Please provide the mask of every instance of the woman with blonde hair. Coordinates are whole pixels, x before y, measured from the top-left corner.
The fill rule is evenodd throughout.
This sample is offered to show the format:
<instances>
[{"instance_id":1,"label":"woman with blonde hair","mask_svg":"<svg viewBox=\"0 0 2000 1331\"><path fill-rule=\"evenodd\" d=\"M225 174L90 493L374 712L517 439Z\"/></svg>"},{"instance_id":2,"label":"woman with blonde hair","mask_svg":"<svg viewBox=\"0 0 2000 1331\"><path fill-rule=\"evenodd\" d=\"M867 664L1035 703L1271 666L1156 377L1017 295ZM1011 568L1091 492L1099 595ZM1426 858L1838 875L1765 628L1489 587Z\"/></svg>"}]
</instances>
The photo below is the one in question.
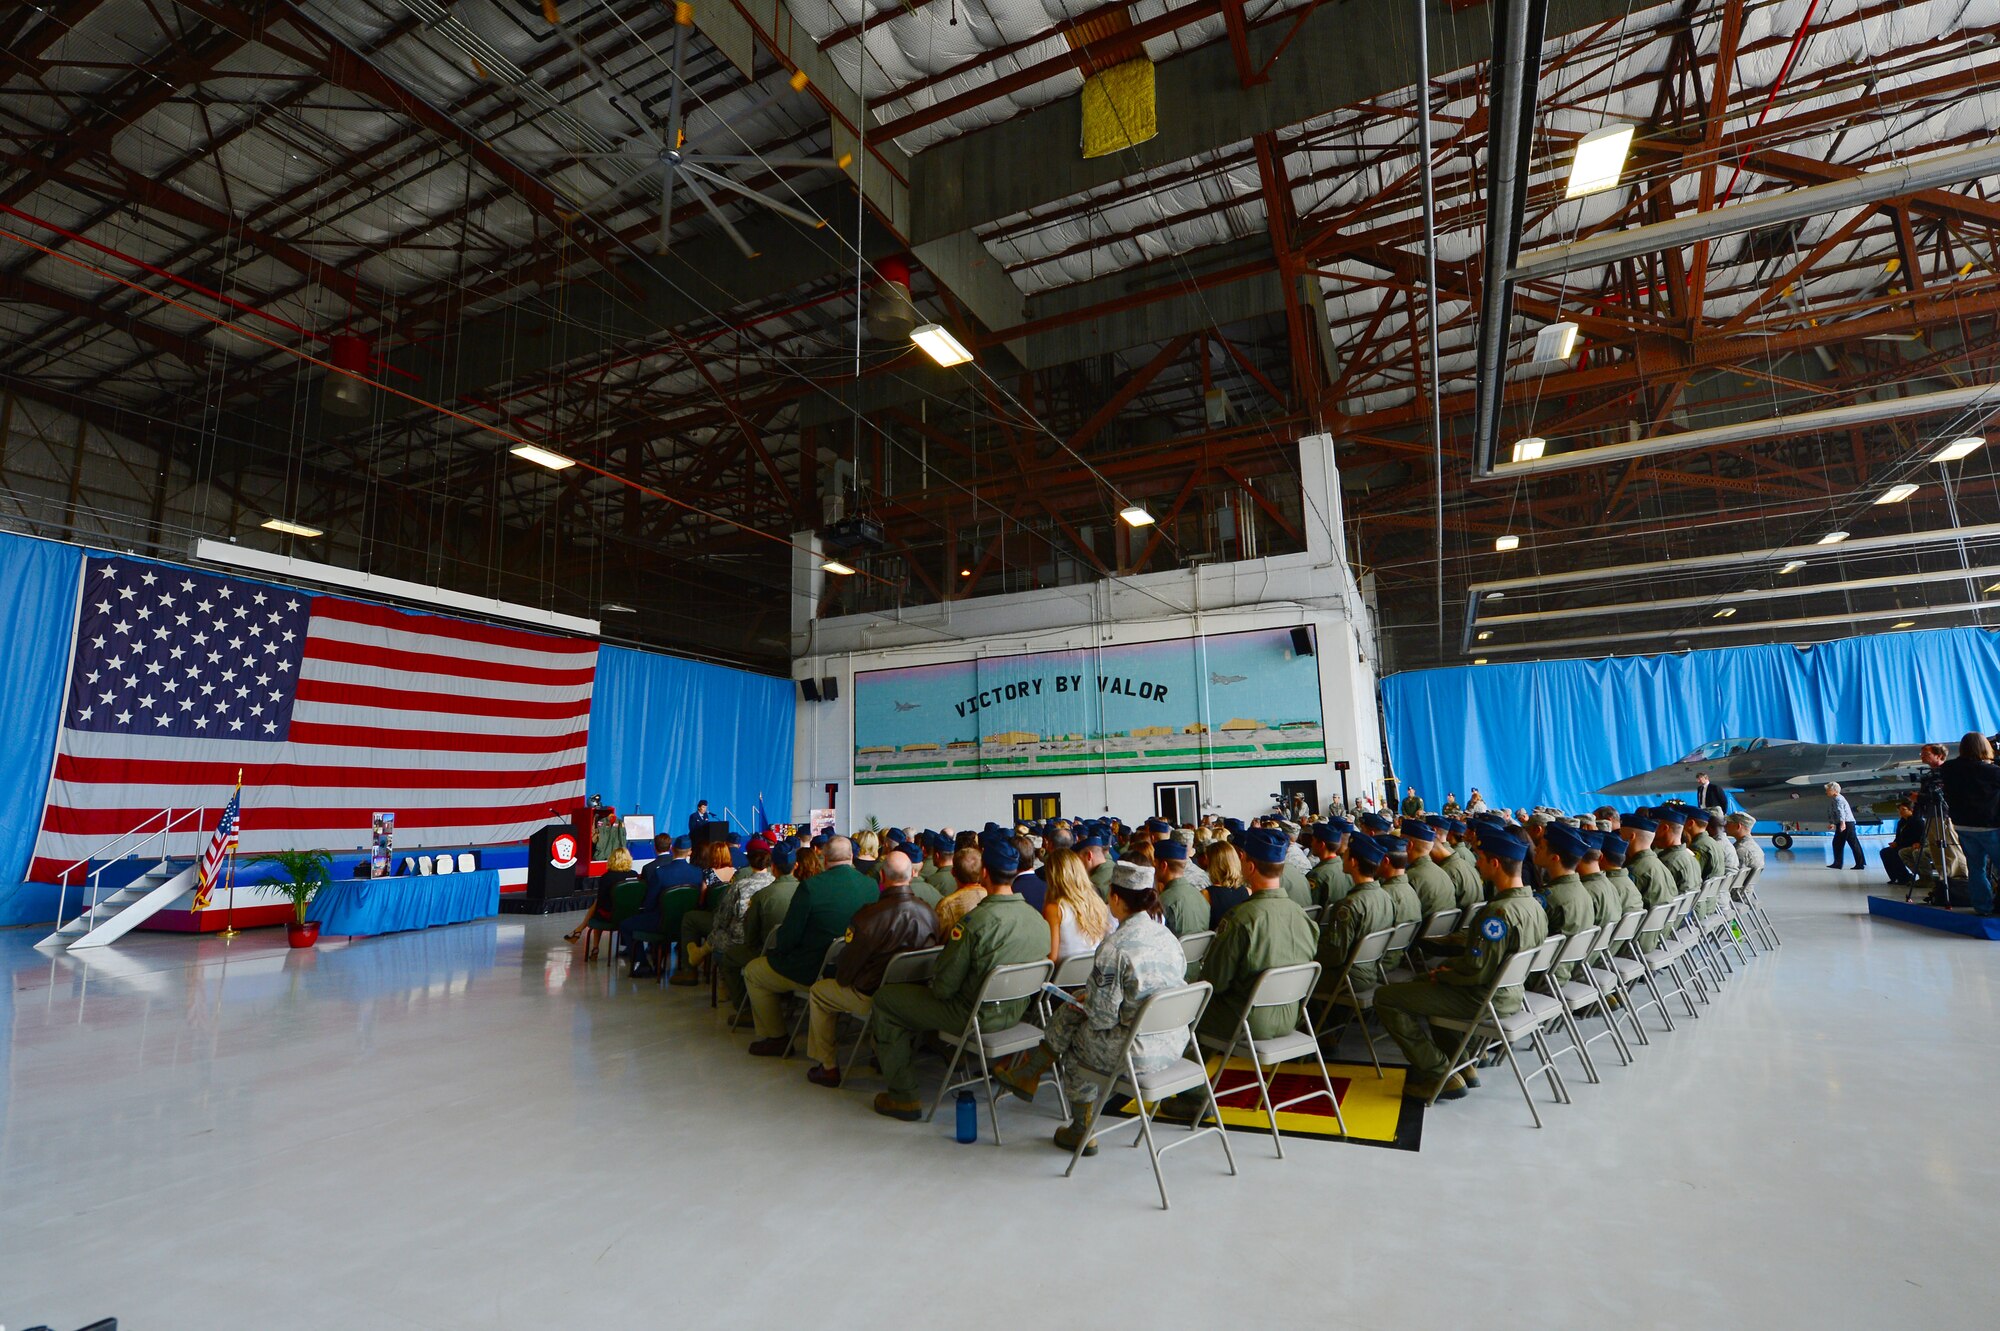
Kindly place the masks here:
<instances>
[{"instance_id":1,"label":"woman with blonde hair","mask_svg":"<svg viewBox=\"0 0 2000 1331\"><path fill-rule=\"evenodd\" d=\"M1233 845L1220 840L1211 847L1206 867L1211 886L1202 894L1209 900L1211 910L1210 929L1219 929L1222 920L1235 906L1249 899L1250 892L1244 880L1241 856Z\"/></svg>"},{"instance_id":2,"label":"woman with blonde hair","mask_svg":"<svg viewBox=\"0 0 2000 1331\"><path fill-rule=\"evenodd\" d=\"M1098 945L1118 926L1106 903L1093 886L1081 857L1072 850L1057 849L1052 855L1042 875L1047 885L1043 911L1052 936L1050 959L1058 965L1070 956L1095 954Z\"/></svg>"}]
</instances>

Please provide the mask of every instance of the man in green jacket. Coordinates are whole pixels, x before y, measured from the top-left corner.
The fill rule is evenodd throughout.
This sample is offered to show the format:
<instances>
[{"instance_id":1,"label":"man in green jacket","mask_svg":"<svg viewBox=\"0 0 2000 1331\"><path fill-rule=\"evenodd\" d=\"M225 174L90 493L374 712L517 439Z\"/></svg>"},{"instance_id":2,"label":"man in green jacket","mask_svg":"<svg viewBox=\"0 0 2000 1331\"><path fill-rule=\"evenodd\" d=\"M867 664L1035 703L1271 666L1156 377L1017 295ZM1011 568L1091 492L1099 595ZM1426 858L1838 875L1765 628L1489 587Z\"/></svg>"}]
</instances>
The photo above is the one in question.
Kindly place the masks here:
<instances>
[{"instance_id":1,"label":"man in green jacket","mask_svg":"<svg viewBox=\"0 0 2000 1331\"><path fill-rule=\"evenodd\" d=\"M1189 853L1187 846L1176 839L1168 838L1155 845L1156 877L1164 923L1177 938L1208 930L1210 905L1186 875Z\"/></svg>"},{"instance_id":2,"label":"man in green jacket","mask_svg":"<svg viewBox=\"0 0 2000 1331\"><path fill-rule=\"evenodd\" d=\"M1649 815L1635 812L1622 818L1620 831L1630 848L1626 864L1627 872L1640 895L1642 907L1648 910L1672 900L1678 893L1677 879L1652 847L1662 823ZM1665 931L1655 930L1641 938L1642 945L1649 950L1659 945Z\"/></svg>"},{"instance_id":3,"label":"man in green jacket","mask_svg":"<svg viewBox=\"0 0 2000 1331\"><path fill-rule=\"evenodd\" d=\"M1355 886L1330 908L1330 914L1320 930L1318 954L1322 969L1316 999L1330 1000L1356 943L1366 935L1394 927L1394 902L1376 878L1383 870L1384 850L1374 839L1358 833L1349 838L1346 873ZM1382 962L1356 963L1349 976L1356 991L1368 990L1381 982Z\"/></svg>"},{"instance_id":4,"label":"man in green jacket","mask_svg":"<svg viewBox=\"0 0 2000 1331\"><path fill-rule=\"evenodd\" d=\"M1306 873L1314 904L1325 907L1336 903L1353 890L1354 883L1346 871L1343 859L1344 844L1354 829L1345 819L1330 819L1315 826L1311 835L1311 849L1318 862Z\"/></svg>"},{"instance_id":5,"label":"man in green jacket","mask_svg":"<svg viewBox=\"0 0 2000 1331\"><path fill-rule=\"evenodd\" d=\"M783 921L799 885L793 873L798 848L795 842L786 839L773 849L772 870L779 876L753 896L744 920L742 942L725 947L713 954L719 993L733 1006L743 997L742 974L745 967L762 954L766 937Z\"/></svg>"},{"instance_id":6,"label":"man in green jacket","mask_svg":"<svg viewBox=\"0 0 2000 1331\"><path fill-rule=\"evenodd\" d=\"M915 1061L917 1040L928 1031L947 1031L955 1035L963 1030L989 974L998 967L1048 959L1053 940L1045 918L1011 888L1021 860L1009 836L994 836L982 846L982 880L988 895L949 932L929 984L884 984L874 996L874 1030L880 1066L888 1089L874 1098L873 1109L880 1115L913 1122L921 1117ZM1031 1000L1023 999L993 1005L980 1015L981 1026L992 1031L1019 1023Z\"/></svg>"},{"instance_id":7,"label":"man in green jacket","mask_svg":"<svg viewBox=\"0 0 2000 1331\"><path fill-rule=\"evenodd\" d=\"M1670 806L1656 810L1658 825L1655 842L1660 863L1665 865L1677 883L1677 893L1699 891L1703 872L1694 855L1682 841L1687 817L1686 810Z\"/></svg>"},{"instance_id":8,"label":"man in green jacket","mask_svg":"<svg viewBox=\"0 0 2000 1331\"><path fill-rule=\"evenodd\" d=\"M1092 884L1099 894L1108 901L1114 866L1109 856L1109 840L1105 834L1094 832L1077 844L1077 851L1082 858Z\"/></svg>"},{"instance_id":9,"label":"man in green jacket","mask_svg":"<svg viewBox=\"0 0 2000 1331\"><path fill-rule=\"evenodd\" d=\"M1202 978L1214 986L1213 997L1199 1025L1197 1034L1227 1042L1238 1034L1252 992L1264 970L1314 961L1319 932L1302 909L1285 894L1281 887L1287 837L1278 829L1250 828L1236 839L1246 854L1245 876L1251 895L1229 913L1204 959ZM1249 1019L1252 1038L1269 1039L1296 1029L1300 1010L1297 1005L1258 1009Z\"/></svg>"},{"instance_id":10,"label":"man in green jacket","mask_svg":"<svg viewBox=\"0 0 2000 1331\"><path fill-rule=\"evenodd\" d=\"M1620 831L1600 832L1602 876L1612 895L1615 908L1609 918L1621 918L1631 912L1645 908L1639 890L1624 865L1629 848Z\"/></svg>"},{"instance_id":11,"label":"man in green jacket","mask_svg":"<svg viewBox=\"0 0 2000 1331\"><path fill-rule=\"evenodd\" d=\"M818 978L828 948L843 937L852 917L860 908L879 898L880 885L854 867L854 845L847 837L834 837L825 844L826 870L799 885L769 952L746 965L743 975L752 1010L756 1036L748 1051L755 1056L779 1056L788 1044L781 1000L787 992L805 993Z\"/></svg>"},{"instance_id":12,"label":"man in green jacket","mask_svg":"<svg viewBox=\"0 0 2000 1331\"><path fill-rule=\"evenodd\" d=\"M1600 922L1594 897L1583 884L1577 871L1585 850L1584 833L1567 824L1558 822L1547 825L1537 859L1544 874L1544 884L1540 895L1546 919L1547 933L1569 937L1596 929ZM1574 970L1574 963L1566 963L1552 971L1557 982L1567 982Z\"/></svg>"},{"instance_id":13,"label":"man in green jacket","mask_svg":"<svg viewBox=\"0 0 2000 1331\"><path fill-rule=\"evenodd\" d=\"M1402 1049L1411 1067L1403 1089L1406 1096L1445 1099L1461 1098L1475 1081L1451 1071L1450 1061L1430 1027L1430 1017L1473 1018L1483 1010L1487 992L1506 963L1516 952L1539 947L1547 936L1547 922L1541 906L1521 883L1521 866L1530 852L1527 842L1495 826L1480 833L1478 859L1483 877L1494 889L1494 898L1475 914L1466 933L1468 947L1423 978L1379 987L1373 1002L1381 1024ZM1519 988L1493 994L1494 1009L1501 1017L1520 1011L1523 1001ZM1456 1046L1457 1032L1448 1033Z\"/></svg>"},{"instance_id":14,"label":"man in green jacket","mask_svg":"<svg viewBox=\"0 0 2000 1331\"><path fill-rule=\"evenodd\" d=\"M1584 853L1578 865L1578 876L1583 886L1591 895L1599 924L1617 920L1622 914L1622 902L1618 889L1611 884L1603 869L1602 846L1606 839L1617 840L1613 833L1585 830L1581 835L1584 843Z\"/></svg>"},{"instance_id":15,"label":"man in green jacket","mask_svg":"<svg viewBox=\"0 0 2000 1331\"><path fill-rule=\"evenodd\" d=\"M1451 881L1437 861L1449 854L1447 849L1440 850L1436 841L1436 831L1426 821L1411 819L1403 822L1402 831L1409 847L1409 864L1406 876L1411 887L1417 894L1424 918L1457 907L1457 892Z\"/></svg>"},{"instance_id":16,"label":"man in green jacket","mask_svg":"<svg viewBox=\"0 0 2000 1331\"><path fill-rule=\"evenodd\" d=\"M919 875L938 895L940 900L959 889L951 871L951 862L954 851L953 839L938 833L927 833L926 849L928 854L927 863Z\"/></svg>"},{"instance_id":17,"label":"man in green jacket","mask_svg":"<svg viewBox=\"0 0 2000 1331\"><path fill-rule=\"evenodd\" d=\"M1386 853L1381 881L1394 906L1394 923L1399 924L1420 922L1424 914L1421 900L1406 876L1410 856L1409 843L1401 837L1384 833L1374 838ZM1384 971L1402 964L1407 948L1390 952L1384 959Z\"/></svg>"},{"instance_id":18,"label":"man in green jacket","mask_svg":"<svg viewBox=\"0 0 2000 1331\"><path fill-rule=\"evenodd\" d=\"M1485 886L1479 874L1471 848L1466 839L1466 823L1455 819L1445 819L1440 842L1449 841L1449 851L1440 864L1452 882L1456 901L1462 911L1469 913L1485 900Z\"/></svg>"}]
</instances>

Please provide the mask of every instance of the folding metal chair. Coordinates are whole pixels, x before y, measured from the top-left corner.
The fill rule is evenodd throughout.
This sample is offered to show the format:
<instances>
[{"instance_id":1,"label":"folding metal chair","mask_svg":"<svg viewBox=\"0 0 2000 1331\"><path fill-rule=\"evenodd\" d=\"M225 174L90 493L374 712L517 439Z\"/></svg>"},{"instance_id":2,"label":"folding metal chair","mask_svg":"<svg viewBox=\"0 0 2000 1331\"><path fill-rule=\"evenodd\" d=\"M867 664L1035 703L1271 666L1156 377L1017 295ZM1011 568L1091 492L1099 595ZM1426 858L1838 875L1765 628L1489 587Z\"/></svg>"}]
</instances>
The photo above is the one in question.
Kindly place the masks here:
<instances>
[{"instance_id":1,"label":"folding metal chair","mask_svg":"<svg viewBox=\"0 0 2000 1331\"><path fill-rule=\"evenodd\" d=\"M962 1032L936 1032L953 1050L943 1082L925 1121L932 1121L945 1097L963 1086L984 1085L996 1145L1003 1144L997 1116L997 1094L990 1072L991 1060L1031 1049L1041 1043L1043 1028L1024 1021L990 1033L984 1029L981 1015L989 1005L1035 997L1054 971L1053 963L1046 960L998 967L988 973ZM952 1081L968 1047L977 1053L980 1076ZM1069 1117L1068 1102L1059 1077L1055 1080L1065 1122Z\"/></svg>"},{"instance_id":2,"label":"folding metal chair","mask_svg":"<svg viewBox=\"0 0 2000 1331\"><path fill-rule=\"evenodd\" d=\"M735 1010L732 1014L728 1029L732 1034L736 1029L743 1016L750 1011L748 999L747 987L739 982L740 991ZM765 936L760 954L767 954L775 944L780 926L774 926Z\"/></svg>"},{"instance_id":3,"label":"folding metal chair","mask_svg":"<svg viewBox=\"0 0 2000 1331\"><path fill-rule=\"evenodd\" d=\"M1765 911L1757 894L1755 885L1761 876L1761 868L1745 866L1743 880L1733 891L1736 900L1744 909L1767 949L1776 950L1780 940Z\"/></svg>"},{"instance_id":4,"label":"folding metal chair","mask_svg":"<svg viewBox=\"0 0 2000 1331\"><path fill-rule=\"evenodd\" d=\"M1088 982L1094 963L1094 953L1083 953L1064 959L1056 965L1050 982L1059 988L1072 989L1081 987Z\"/></svg>"},{"instance_id":5,"label":"folding metal chair","mask_svg":"<svg viewBox=\"0 0 2000 1331\"><path fill-rule=\"evenodd\" d=\"M1395 925L1385 954L1387 962L1384 973L1403 967L1408 949L1422 923L1420 919ZM1405 970L1405 978L1412 976L1414 971Z\"/></svg>"},{"instance_id":6,"label":"folding metal chair","mask_svg":"<svg viewBox=\"0 0 2000 1331\"><path fill-rule=\"evenodd\" d=\"M882 984L928 982L934 972L937 960L943 950L942 946L899 952L885 966ZM846 1082L858 1060L864 1043L873 1043L874 1011L871 1003L842 1071L842 1085Z\"/></svg>"},{"instance_id":7,"label":"folding metal chair","mask_svg":"<svg viewBox=\"0 0 2000 1331\"><path fill-rule=\"evenodd\" d=\"M800 993L796 995L799 1005L799 1009L792 1022L786 1045L780 1059L788 1059L805 1028L810 1016L810 1001L808 995ZM821 964L815 973L815 980L833 975L837 961L847 945L843 938L834 940L825 953Z\"/></svg>"},{"instance_id":8,"label":"folding metal chair","mask_svg":"<svg viewBox=\"0 0 2000 1331\"><path fill-rule=\"evenodd\" d=\"M1571 1045L1553 1051L1554 1056L1567 1052L1577 1052L1588 1081L1594 1084L1601 1080L1575 1020L1576 1014L1600 1002L1601 996L1590 984L1573 979L1566 981L1557 980L1555 967L1573 965L1572 975L1584 971L1588 957L1596 951L1603 929L1594 927L1566 937L1552 957L1549 969L1540 976L1544 992L1559 1003L1558 1018ZM1592 1039L1604 1038L1601 1032Z\"/></svg>"},{"instance_id":9,"label":"folding metal chair","mask_svg":"<svg viewBox=\"0 0 2000 1331\"><path fill-rule=\"evenodd\" d=\"M1618 953L1635 939L1649 914L1644 908L1628 912L1608 927L1612 930L1608 939L1592 957L1585 968L1589 982L1608 998L1617 997L1616 1014L1623 1014L1638 1044L1651 1044L1638 1017L1624 974L1624 968L1631 967L1643 978L1643 965L1634 959L1618 957ZM1620 1040L1629 1058L1631 1046Z\"/></svg>"},{"instance_id":10,"label":"folding metal chair","mask_svg":"<svg viewBox=\"0 0 2000 1331\"><path fill-rule=\"evenodd\" d=\"M1627 989L1638 982L1644 982L1648 991L1647 1002L1631 1006L1635 1019L1648 1008L1658 1008L1669 1031L1676 1029L1665 999L1671 994L1661 983L1662 976L1673 982L1672 993L1681 995L1691 1017L1697 1015L1676 973L1655 959L1670 943L1656 949L1645 946L1646 940L1653 935L1664 931L1678 905L1678 899L1651 908L1647 913L1637 934L1628 942L1626 955L1614 959L1614 968Z\"/></svg>"},{"instance_id":11,"label":"folding metal chair","mask_svg":"<svg viewBox=\"0 0 2000 1331\"><path fill-rule=\"evenodd\" d=\"M1200 1048L1222 1052L1215 1078L1219 1082L1230 1059L1240 1048L1247 1051L1279 1159L1283 1158L1282 1139L1276 1116L1277 1111L1324 1096L1331 1104L1342 1137L1348 1133L1308 1008L1321 968L1317 961L1265 970L1257 978L1235 1033L1226 1041L1207 1036L1199 1037ZM1322 1087L1273 1105L1264 1069L1310 1053L1319 1069ZM1298 1005L1300 1027L1271 1039L1257 1040L1250 1033L1250 1015L1260 1008ZM1213 1098L1247 1089L1251 1081L1227 1089L1213 1091Z\"/></svg>"},{"instance_id":12,"label":"folding metal chair","mask_svg":"<svg viewBox=\"0 0 2000 1331\"><path fill-rule=\"evenodd\" d=\"M1452 1075L1477 1063L1491 1046L1498 1044L1515 1076L1536 1127L1543 1126L1527 1083L1534 1077L1546 1076L1561 1103L1570 1103L1567 1088L1550 1055L1541 1030L1556 1016L1561 1004L1547 995L1535 993L1524 987L1530 975L1546 969L1564 937L1559 935L1535 948L1518 951L1509 958L1483 996L1482 1011L1471 1018L1429 1017L1432 1026L1463 1031L1462 1039L1437 1087L1439 1092ZM1493 1001L1500 990L1521 987L1523 1007L1517 1012L1501 1017ZM1524 1074L1515 1053L1515 1045L1526 1039L1539 1058L1539 1067ZM1436 1091L1427 1103L1435 1103Z\"/></svg>"},{"instance_id":13,"label":"folding metal chair","mask_svg":"<svg viewBox=\"0 0 2000 1331\"><path fill-rule=\"evenodd\" d=\"M1356 940L1332 985L1326 988L1326 997L1320 1004L1319 1021L1323 1023L1336 1005L1352 1010L1354 1015L1328 1034L1337 1042L1351 1020L1359 1020L1378 1079L1384 1077L1367 1021L1367 1015L1373 1005L1374 987L1358 991L1351 980L1354 966L1378 962L1386 952L1395 930L1391 928L1369 933Z\"/></svg>"},{"instance_id":14,"label":"folding metal chair","mask_svg":"<svg viewBox=\"0 0 2000 1331\"><path fill-rule=\"evenodd\" d=\"M1136 1013L1116 1071L1108 1074L1080 1065L1071 1065L1071 1074L1099 1083L1098 1106L1106 1106L1122 1084L1130 1090L1138 1130L1132 1145L1144 1142L1149 1152L1164 1209L1171 1209L1160 1161L1165 1152L1211 1134L1220 1138L1231 1177L1237 1173L1212 1083L1201 1058L1180 1057L1166 1067L1147 1073L1138 1072L1132 1061L1132 1050L1139 1037L1181 1030L1193 1031L1212 996L1212 986L1203 981L1183 987L1156 991L1143 1000ZM1150 1107L1199 1086L1208 1098L1208 1112L1189 1122L1187 1134L1161 1146L1152 1135L1155 1118ZM1078 1141L1063 1177L1070 1177L1087 1147L1104 1135L1135 1120L1105 1121L1101 1113L1091 1131ZM1212 1114L1215 1124L1203 1127L1202 1120Z\"/></svg>"},{"instance_id":15,"label":"folding metal chair","mask_svg":"<svg viewBox=\"0 0 2000 1331\"><path fill-rule=\"evenodd\" d=\"M1214 930L1206 930L1188 934L1179 939L1189 967L1198 967L1216 935Z\"/></svg>"}]
</instances>

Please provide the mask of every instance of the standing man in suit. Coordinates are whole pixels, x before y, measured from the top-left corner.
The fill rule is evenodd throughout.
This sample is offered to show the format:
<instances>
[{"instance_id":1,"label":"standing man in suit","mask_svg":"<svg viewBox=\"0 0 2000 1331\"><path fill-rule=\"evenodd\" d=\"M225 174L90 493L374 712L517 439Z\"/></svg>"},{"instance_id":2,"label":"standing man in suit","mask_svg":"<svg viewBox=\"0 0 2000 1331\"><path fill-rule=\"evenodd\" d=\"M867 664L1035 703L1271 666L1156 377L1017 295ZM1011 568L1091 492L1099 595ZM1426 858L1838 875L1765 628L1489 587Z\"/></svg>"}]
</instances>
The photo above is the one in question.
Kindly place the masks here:
<instances>
[{"instance_id":1,"label":"standing man in suit","mask_svg":"<svg viewBox=\"0 0 2000 1331\"><path fill-rule=\"evenodd\" d=\"M688 823L688 835L692 837L697 834L699 827L710 819L708 802L704 799L698 801L695 811L691 814Z\"/></svg>"},{"instance_id":2,"label":"standing man in suit","mask_svg":"<svg viewBox=\"0 0 2000 1331\"><path fill-rule=\"evenodd\" d=\"M1694 804L1698 807L1716 809L1726 813L1728 809L1727 797L1722 788L1712 783L1707 773L1697 774Z\"/></svg>"}]
</instances>

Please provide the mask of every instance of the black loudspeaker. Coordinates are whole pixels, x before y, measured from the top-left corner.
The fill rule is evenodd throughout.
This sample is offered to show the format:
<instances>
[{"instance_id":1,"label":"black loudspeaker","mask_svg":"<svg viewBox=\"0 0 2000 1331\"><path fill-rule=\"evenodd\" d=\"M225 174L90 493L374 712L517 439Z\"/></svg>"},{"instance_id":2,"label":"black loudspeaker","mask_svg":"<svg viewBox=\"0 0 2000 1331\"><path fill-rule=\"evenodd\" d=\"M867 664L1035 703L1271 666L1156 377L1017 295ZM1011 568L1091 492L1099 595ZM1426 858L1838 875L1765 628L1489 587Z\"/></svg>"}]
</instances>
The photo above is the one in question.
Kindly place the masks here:
<instances>
[{"instance_id":1,"label":"black loudspeaker","mask_svg":"<svg viewBox=\"0 0 2000 1331\"><path fill-rule=\"evenodd\" d=\"M726 820L709 820L694 824L691 835L691 844L697 848L713 841L726 841L729 829L729 825Z\"/></svg>"},{"instance_id":2,"label":"black loudspeaker","mask_svg":"<svg viewBox=\"0 0 2000 1331\"><path fill-rule=\"evenodd\" d=\"M1296 657L1311 657L1316 653L1311 631L1305 627L1295 627L1290 630L1292 646Z\"/></svg>"},{"instance_id":3,"label":"black loudspeaker","mask_svg":"<svg viewBox=\"0 0 2000 1331\"><path fill-rule=\"evenodd\" d=\"M806 701L816 702L820 700L820 690L818 681L812 678L805 678L798 683L803 697Z\"/></svg>"},{"instance_id":4,"label":"black loudspeaker","mask_svg":"<svg viewBox=\"0 0 2000 1331\"><path fill-rule=\"evenodd\" d=\"M820 683L820 691L825 701L835 701L838 697L838 686L836 677L823 677Z\"/></svg>"}]
</instances>

